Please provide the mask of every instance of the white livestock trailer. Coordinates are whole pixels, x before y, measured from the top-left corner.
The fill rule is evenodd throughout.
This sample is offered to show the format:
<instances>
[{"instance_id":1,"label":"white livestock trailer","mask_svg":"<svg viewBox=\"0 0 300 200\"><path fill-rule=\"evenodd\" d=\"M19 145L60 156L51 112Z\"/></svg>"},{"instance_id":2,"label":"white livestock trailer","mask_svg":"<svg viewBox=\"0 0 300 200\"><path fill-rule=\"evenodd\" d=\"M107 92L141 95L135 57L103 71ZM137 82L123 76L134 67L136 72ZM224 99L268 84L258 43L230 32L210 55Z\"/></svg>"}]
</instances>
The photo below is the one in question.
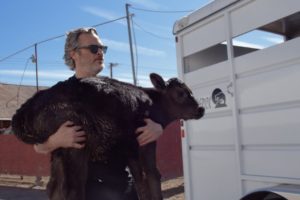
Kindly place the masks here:
<instances>
[{"instance_id":1,"label":"white livestock trailer","mask_svg":"<svg viewBox=\"0 0 300 200\"><path fill-rule=\"evenodd\" d=\"M216 0L185 17L175 22L173 32L176 37L177 60L179 75L192 89L194 94L202 105L206 108L206 113L203 119L185 123L183 127L184 132L182 140L184 168L185 194L187 200L234 200L241 199L245 200L282 199L300 200L300 36L300 0Z\"/></svg>"}]
</instances>

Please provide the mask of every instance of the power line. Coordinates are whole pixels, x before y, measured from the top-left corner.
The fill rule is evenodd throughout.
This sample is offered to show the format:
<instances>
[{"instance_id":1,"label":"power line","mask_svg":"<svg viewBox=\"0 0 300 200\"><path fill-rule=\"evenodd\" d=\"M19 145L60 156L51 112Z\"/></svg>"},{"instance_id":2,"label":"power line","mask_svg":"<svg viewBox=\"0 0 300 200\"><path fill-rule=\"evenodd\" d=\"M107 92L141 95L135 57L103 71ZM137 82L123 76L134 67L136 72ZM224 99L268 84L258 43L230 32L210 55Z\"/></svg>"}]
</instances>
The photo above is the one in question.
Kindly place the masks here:
<instances>
[{"instance_id":1,"label":"power line","mask_svg":"<svg viewBox=\"0 0 300 200\"><path fill-rule=\"evenodd\" d=\"M172 66L166 67L165 65L163 66L156 66L150 65L152 66L143 65L139 65L139 68L141 68L149 70L149 71L152 70L169 71L167 72L176 71L176 68L174 67L170 67ZM122 68L123 67L118 68L118 71L126 71L127 73L128 69L127 71L126 67L130 67L131 64L129 63L118 63L120 67L121 66L125 66Z\"/></svg>"},{"instance_id":2,"label":"power line","mask_svg":"<svg viewBox=\"0 0 300 200\"><path fill-rule=\"evenodd\" d=\"M14 56L32 47L34 47L34 45L31 45L27 47L16 52L1 59L0 62L2 62L8 59L9 58Z\"/></svg>"},{"instance_id":3,"label":"power line","mask_svg":"<svg viewBox=\"0 0 300 200\"><path fill-rule=\"evenodd\" d=\"M28 58L25 64L25 65L21 78L20 83L19 83L16 96L15 96L10 99L5 103L6 105L7 108L9 103L10 102L16 98L17 98L17 105L19 105L19 98L20 90L23 80L27 67L31 58L32 57Z\"/></svg>"},{"instance_id":4,"label":"power line","mask_svg":"<svg viewBox=\"0 0 300 200\"><path fill-rule=\"evenodd\" d=\"M14 56L30 48L35 46L36 45L40 44L56 39L60 38L65 36L65 34L60 35L56 36L40 41L35 43L27 47L16 52L1 59L0 62L2 62L8 59L9 58ZM126 16L125 16L112 20L108 21L98 24L92 26L92 27L96 27L110 23L126 18Z\"/></svg>"},{"instance_id":5,"label":"power line","mask_svg":"<svg viewBox=\"0 0 300 200\"><path fill-rule=\"evenodd\" d=\"M168 37L163 37L155 34L151 32L146 30L141 26L134 21L132 20L134 24L135 25L140 28L140 29L146 33L151 35L151 36L161 39L168 40L173 39Z\"/></svg>"},{"instance_id":6,"label":"power line","mask_svg":"<svg viewBox=\"0 0 300 200\"><path fill-rule=\"evenodd\" d=\"M19 98L20 90L23 80L25 73L27 69L27 68L30 58L32 61L33 57L31 57L29 58L28 59L25 65L21 78L18 88L17 93L17 105L19 105Z\"/></svg>"},{"instance_id":7,"label":"power line","mask_svg":"<svg viewBox=\"0 0 300 200\"><path fill-rule=\"evenodd\" d=\"M125 16L115 19L104 22L99 24L93 25L90 27L95 27L93 28L100 26L110 23L126 18L126 16ZM38 44L39 44L47 42L52 40L57 39L61 37L63 37L66 35L64 34L56 36L55 36L48 39L46 39L42 41L35 43Z\"/></svg>"},{"instance_id":8,"label":"power line","mask_svg":"<svg viewBox=\"0 0 300 200\"><path fill-rule=\"evenodd\" d=\"M145 9L133 7L130 7L133 9L147 12L151 12L162 13L181 13L186 12L184 13L195 11L193 10L188 10L174 11L160 10L155 10Z\"/></svg>"},{"instance_id":9,"label":"power line","mask_svg":"<svg viewBox=\"0 0 300 200\"><path fill-rule=\"evenodd\" d=\"M127 18L127 16L125 16L112 20L98 24L92 26L92 27L96 27L110 23L123 19Z\"/></svg>"}]
</instances>

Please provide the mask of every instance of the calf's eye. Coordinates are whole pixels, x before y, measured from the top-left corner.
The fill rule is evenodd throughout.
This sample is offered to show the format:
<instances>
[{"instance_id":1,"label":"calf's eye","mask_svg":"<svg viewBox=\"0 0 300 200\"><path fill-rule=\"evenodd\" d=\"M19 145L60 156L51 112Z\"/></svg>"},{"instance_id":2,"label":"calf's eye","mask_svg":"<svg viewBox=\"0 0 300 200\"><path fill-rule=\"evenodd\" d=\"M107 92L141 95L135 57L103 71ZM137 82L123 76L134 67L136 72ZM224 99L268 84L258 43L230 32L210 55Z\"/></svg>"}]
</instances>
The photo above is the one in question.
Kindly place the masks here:
<instances>
[{"instance_id":1,"label":"calf's eye","mask_svg":"<svg viewBox=\"0 0 300 200\"><path fill-rule=\"evenodd\" d=\"M187 95L185 92L181 91L179 92L178 93L178 97L183 98L185 98Z\"/></svg>"}]
</instances>

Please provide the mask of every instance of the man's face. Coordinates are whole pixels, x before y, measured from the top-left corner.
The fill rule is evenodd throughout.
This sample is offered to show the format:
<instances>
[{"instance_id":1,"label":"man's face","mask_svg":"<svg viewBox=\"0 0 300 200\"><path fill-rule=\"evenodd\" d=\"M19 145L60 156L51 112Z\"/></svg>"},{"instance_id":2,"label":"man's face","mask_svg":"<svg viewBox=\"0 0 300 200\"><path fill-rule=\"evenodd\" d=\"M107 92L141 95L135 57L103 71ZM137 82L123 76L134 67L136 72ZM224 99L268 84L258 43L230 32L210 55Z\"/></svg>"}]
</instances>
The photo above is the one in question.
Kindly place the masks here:
<instances>
[{"instance_id":1,"label":"man's face","mask_svg":"<svg viewBox=\"0 0 300 200\"><path fill-rule=\"evenodd\" d=\"M81 47L86 47L90 45L104 46L98 36L93 33L84 33L79 36L78 41L78 49L74 50L73 53L72 57L75 63L75 71L80 70L81 74L83 72L87 76L94 76L100 72L104 67L104 54L102 50L100 48L96 54L92 53L89 48L79 48Z\"/></svg>"}]
</instances>

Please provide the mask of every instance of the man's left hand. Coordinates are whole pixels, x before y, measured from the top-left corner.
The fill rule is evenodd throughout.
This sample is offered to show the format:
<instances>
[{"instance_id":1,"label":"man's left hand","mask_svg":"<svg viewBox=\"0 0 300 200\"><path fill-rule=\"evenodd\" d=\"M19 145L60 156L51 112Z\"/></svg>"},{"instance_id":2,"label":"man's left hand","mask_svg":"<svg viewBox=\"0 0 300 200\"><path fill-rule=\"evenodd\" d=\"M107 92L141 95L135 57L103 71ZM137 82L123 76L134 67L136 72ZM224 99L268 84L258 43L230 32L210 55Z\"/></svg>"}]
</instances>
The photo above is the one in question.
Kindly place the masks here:
<instances>
[{"instance_id":1,"label":"man's left hand","mask_svg":"<svg viewBox=\"0 0 300 200\"><path fill-rule=\"evenodd\" d=\"M155 122L148 118L144 119L144 120L146 124L145 126L137 128L135 132L136 134L140 134L137 138L138 141L140 146L146 145L147 144L156 140L162 135L163 131L163 129L161 125Z\"/></svg>"}]
</instances>

